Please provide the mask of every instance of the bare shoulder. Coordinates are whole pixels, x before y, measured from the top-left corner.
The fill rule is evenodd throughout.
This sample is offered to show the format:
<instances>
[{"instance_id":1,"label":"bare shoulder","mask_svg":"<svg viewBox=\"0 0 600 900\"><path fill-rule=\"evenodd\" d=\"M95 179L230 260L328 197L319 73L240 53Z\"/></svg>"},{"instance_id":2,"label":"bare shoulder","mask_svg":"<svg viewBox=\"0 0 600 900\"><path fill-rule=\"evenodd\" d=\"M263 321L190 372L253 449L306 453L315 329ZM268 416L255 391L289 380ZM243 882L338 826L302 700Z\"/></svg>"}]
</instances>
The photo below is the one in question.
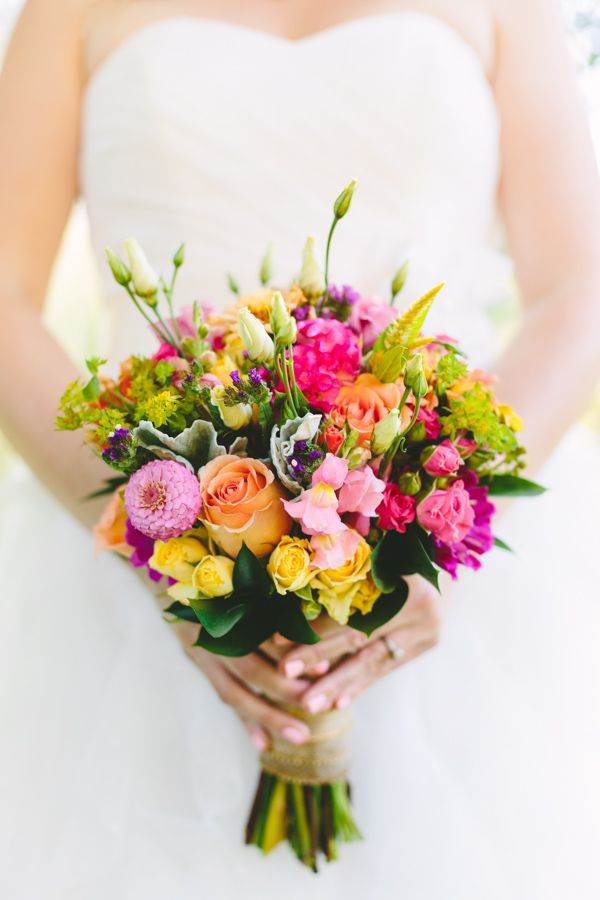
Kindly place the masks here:
<instances>
[{"instance_id":1,"label":"bare shoulder","mask_svg":"<svg viewBox=\"0 0 600 900\"><path fill-rule=\"evenodd\" d=\"M499 40L515 46L527 46L531 54L544 53L547 48L544 42L548 36L553 36L555 40L564 38L564 31L562 25L562 13L560 0L488 0L491 5Z\"/></svg>"}]
</instances>

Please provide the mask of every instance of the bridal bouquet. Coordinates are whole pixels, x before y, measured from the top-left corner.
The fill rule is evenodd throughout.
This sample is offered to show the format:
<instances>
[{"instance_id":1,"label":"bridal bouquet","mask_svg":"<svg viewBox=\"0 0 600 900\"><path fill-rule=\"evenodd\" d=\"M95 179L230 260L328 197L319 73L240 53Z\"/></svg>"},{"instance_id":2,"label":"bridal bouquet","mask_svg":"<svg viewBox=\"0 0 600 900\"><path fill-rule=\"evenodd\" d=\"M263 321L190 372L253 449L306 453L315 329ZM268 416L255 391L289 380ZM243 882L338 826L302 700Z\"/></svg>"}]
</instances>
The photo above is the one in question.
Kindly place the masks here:
<instances>
[{"instance_id":1,"label":"bridal bouquet","mask_svg":"<svg viewBox=\"0 0 600 900\"><path fill-rule=\"evenodd\" d=\"M103 359L88 360L89 381L70 383L60 402L59 429L84 429L87 445L118 473L107 486L113 497L96 532L102 545L125 554L133 566L145 566L153 580L168 579L169 616L198 623L197 645L220 655L245 655L278 632L294 642L311 643L320 639L310 623L324 615L369 635L401 610L409 591L404 577L417 572L437 587L440 569L456 577L460 565L475 569L494 543L492 494L534 494L542 489L518 475L524 464L517 414L497 400L489 375L470 368L455 339L426 332L426 317L442 285L436 287L399 314L394 305L405 281L406 265L394 276L389 300L365 297L349 286L329 283L329 257L333 232L350 207L354 181L337 198L322 272L316 261L314 238L306 242L299 279L283 290L270 289L270 254L261 262L261 291L241 298L232 278L236 301L220 313L198 304L175 315L173 295L177 273L184 261L183 246L175 253L171 280L158 279L136 241L126 242L127 263L107 250L112 273L154 332L159 346L151 357L134 356L124 361L116 378L101 374ZM286 838L301 861L316 869L318 851L333 860L337 841L360 837L350 807L347 777L348 709L305 716L313 733L309 744L295 748L278 738L261 756L262 774L247 828L247 841L267 851Z\"/></svg>"}]
</instances>

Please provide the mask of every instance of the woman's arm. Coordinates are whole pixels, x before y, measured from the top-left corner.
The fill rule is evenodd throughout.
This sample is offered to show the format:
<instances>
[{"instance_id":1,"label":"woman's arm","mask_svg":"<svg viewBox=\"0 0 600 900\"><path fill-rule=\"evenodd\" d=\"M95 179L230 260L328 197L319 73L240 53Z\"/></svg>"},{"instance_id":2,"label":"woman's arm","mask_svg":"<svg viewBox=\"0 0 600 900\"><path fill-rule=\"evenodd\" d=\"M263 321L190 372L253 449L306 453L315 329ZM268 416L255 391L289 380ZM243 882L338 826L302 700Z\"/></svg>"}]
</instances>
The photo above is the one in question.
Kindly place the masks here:
<instances>
[{"instance_id":1,"label":"woman's arm","mask_svg":"<svg viewBox=\"0 0 600 900\"><path fill-rule=\"evenodd\" d=\"M504 0L498 3L498 51L495 89L501 117L501 149L502 171L500 201L511 253L514 258L524 311L521 327L496 369L499 379L498 392L503 401L513 404L525 422L524 440L531 469L538 467L550 453L564 432L584 410L600 372L600 183L583 105L568 50L557 4L544 0Z\"/></svg>"},{"instance_id":2,"label":"woman's arm","mask_svg":"<svg viewBox=\"0 0 600 900\"><path fill-rule=\"evenodd\" d=\"M98 487L105 475L104 466L81 448L81 439L71 434L55 433L54 422L58 399L67 383L78 375L76 369L42 324L41 313L51 268L77 192L77 168L82 87L80 41L85 5L81 0L31 0L24 9L7 52L0 83L0 313L2 325L0 329L0 427L42 481L87 525L97 517L98 505L81 503L81 498Z\"/></svg>"}]
</instances>

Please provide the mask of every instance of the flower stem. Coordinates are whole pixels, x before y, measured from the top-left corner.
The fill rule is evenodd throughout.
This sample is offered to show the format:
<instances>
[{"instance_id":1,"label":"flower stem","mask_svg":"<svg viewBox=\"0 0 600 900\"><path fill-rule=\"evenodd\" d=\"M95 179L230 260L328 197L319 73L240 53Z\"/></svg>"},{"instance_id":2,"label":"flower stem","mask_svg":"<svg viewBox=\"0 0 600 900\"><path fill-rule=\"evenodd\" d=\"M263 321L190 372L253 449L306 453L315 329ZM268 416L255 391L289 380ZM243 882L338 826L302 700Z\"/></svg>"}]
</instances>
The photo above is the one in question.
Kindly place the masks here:
<instances>
[{"instance_id":1,"label":"flower stem","mask_svg":"<svg viewBox=\"0 0 600 900\"><path fill-rule=\"evenodd\" d=\"M326 247L324 276L325 284L324 300L326 300L328 295L329 275L329 267L330 249L334 231L339 220L336 215L333 221L329 232Z\"/></svg>"},{"instance_id":2,"label":"flower stem","mask_svg":"<svg viewBox=\"0 0 600 900\"><path fill-rule=\"evenodd\" d=\"M156 322L154 322L146 312L129 286L124 286L127 292L137 309L155 332L161 340L172 345L172 341L161 329Z\"/></svg>"}]
</instances>

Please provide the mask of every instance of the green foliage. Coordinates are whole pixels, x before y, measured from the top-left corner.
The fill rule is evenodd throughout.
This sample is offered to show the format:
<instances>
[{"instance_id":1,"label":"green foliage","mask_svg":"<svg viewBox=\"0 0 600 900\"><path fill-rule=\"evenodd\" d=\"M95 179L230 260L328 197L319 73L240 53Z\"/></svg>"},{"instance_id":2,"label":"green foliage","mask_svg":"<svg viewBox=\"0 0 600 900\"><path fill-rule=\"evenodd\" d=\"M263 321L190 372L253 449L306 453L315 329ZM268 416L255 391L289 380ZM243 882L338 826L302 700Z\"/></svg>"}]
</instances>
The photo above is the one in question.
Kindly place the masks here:
<instances>
[{"instance_id":1,"label":"green foliage","mask_svg":"<svg viewBox=\"0 0 600 900\"><path fill-rule=\"evenodd\" d=\"M409 591L407 584L402 578L397 584L393 592L381 595L375 603L371 612L365 615L356 611L349 619L349 626L370 636L375 630L383 626L399 613L407 600Z\"/></svg>"},{"instance_id":2,"label":"green foliage","mask_svg":"<svg viewBox=\"0 0 600 900\"><path fill-rule=\"evenodd\" d=\"M251 550L243 543L235 562L233 573L233 582L236 595L248 595L256 597L267 597L273 588L266 570Z\"/></svg>"},{"instance_id":3,"label":"green foliage","mask_svg":"<svg viewBox=\"0 0 600 900\"><path fill-rule=\"evenodd\" d=\"M178 619L194 623L198 622L198 619L192 607L179 602L173 602L170 606L165 609L164 613Z\"/></svg>"},{"instance_id":4,"label":"green foliage","mask_svg":"<svg viewBox=\"0 0 600 900\"><path fill-rule=\"evenodd\" d=\"M197 600L193 600L190 604L199 621L212 637L219 638L229 633L234 626L243 618L247 611L247 606L233 596L228 598L221 598Z\"/></svg>"},{"instance_id":5,"label":"green foliage","mask_svg":"<svg viewBox=\"0 0 600 900\"><path fill-rule=\"evenodd\" d=\"M413 523L408 526L405 533L390 531L385 534L376 547L372 559L371 573L376 586L385 593L392 593L400 582L403 575L419 574L431 583L437 590L439 571L433 563L433 548L429 536L418 526Z\"/></svg>"},{"instance_id":6,"label":"green foliage","mask_svg":"<svg viewBox=\"0 0 600 900\"><path fill-rule=\"evenodd\" d=\"M490 395L480 384L476 384L473 388L458 398L453 398L449 400L450 415L442 417L442 432L453 440L459 431L470 431L478 444L500 453L505 453L513 450L519 445L514 432L500 420L493 407Z\"/></svg>"},{"instance_id":7,"label":"green foliage","mask_svg":"<svg viewBox=\"0 0 600 900\"><path fill-rule=\"evenodd\" d=\"M308 644L315 644L321 640L320 636L311 628L305 616L300 598L291 593L286 595L274 597L274 602L277 606L277 631L289 640L295 643Z\"/></svg>"},{"instance_id":8,"label":"green foliage","mask_svg":"<svg viewBox=\"0 0 600 900\"><path fill-rule=\"evenodd\" d=\"M498 537L494 537L494 546L495 546L508 552L513 552L512 548L508 544Z\"/></svg>"},{"instance_id":9,"label":"green foliage","mask_svg":"<svg viewBox=\"0 0 600 900\"><path fill-rule=\"evenodd\" d=\"M403 372L409 353L407 347L401 345L392 347L386 350L380 355L376 355L376 361L372 369L373 374L383 383L391 383L396 381Z\"/></svg>"},{"instance_id":10,"label":"green foliage","mask_svg":"<svg viewBox=\"0 0 600 900\"><path fill-rule=\"evenodd\" d=\"M546 488L530 480L511 474L500 474L481 477L480 483L488 487L489 495L504 496L539 496L545 492Z\"/></svg>"},{"instance_id":11,"label":"green foliage","mask_svg":"<svg viewBox=\"0 0 600 900\"><path fill-rule=\"evenodd\" d=\"M177 411L179 402L179 397L176 391L171 388L167 388L154 395L149 397L140 404L138 408L138 414L158 428L165 425L174 416Z\"/></svg>"},{"instance_id":12,"label":"green foliage","mask_svg":"<svg viewBox=\"0 0 600 900\"><path fill-rule=\"evenodd\" d=\"M440 358L436 368L437 388L439 394L443 393L455 382L468 374L468 365L457 356L456 352L451 351Z\"/></svg>"}]
</instances>

